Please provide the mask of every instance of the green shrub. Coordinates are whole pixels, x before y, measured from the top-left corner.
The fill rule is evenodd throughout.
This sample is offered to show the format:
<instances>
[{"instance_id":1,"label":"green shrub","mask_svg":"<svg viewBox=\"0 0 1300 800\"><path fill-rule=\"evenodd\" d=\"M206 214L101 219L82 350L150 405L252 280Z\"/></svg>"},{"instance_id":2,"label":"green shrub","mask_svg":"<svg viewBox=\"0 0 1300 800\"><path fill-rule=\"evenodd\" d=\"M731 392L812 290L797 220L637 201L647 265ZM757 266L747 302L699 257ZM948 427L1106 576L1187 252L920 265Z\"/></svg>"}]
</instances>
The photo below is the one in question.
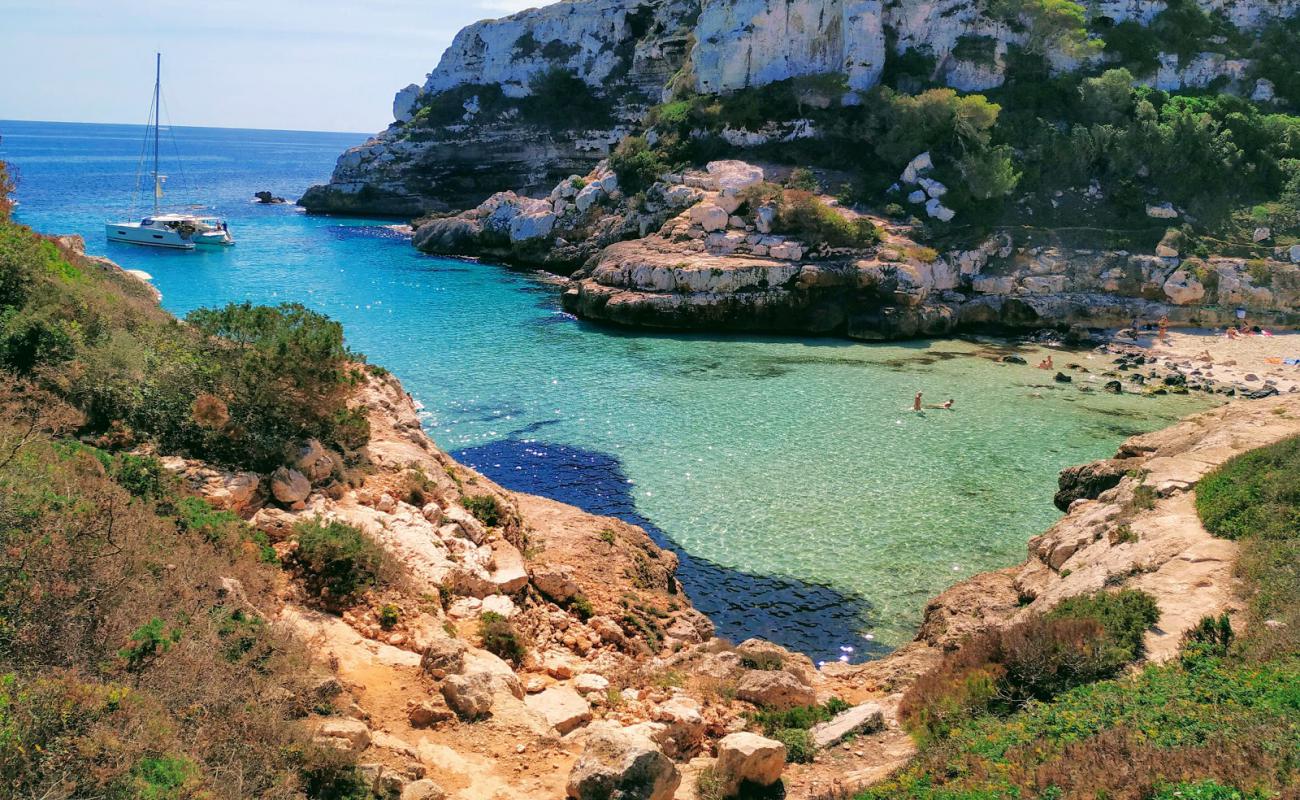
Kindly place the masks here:
<instances>
[{"instance_id":1,"label":"green shrub","mask_svg":"<svg viewBox=\"0 0 1300 800\"><path fill-rule=\"evenodd\" d=\"M131 796L140 800L182 800L193 795L187 789L187 785L197 777L198 771L196 767L188 758L173 756L151 756L140 760L132 768L129 781Z\"/></svg>"},{"instance_id":2,"label":"green shrub","mask_svg":"<svg viewBox=\"0 0 1300 800\"><path fill-rule=\"evenodd\" d=\"M809 730L802 728L784 728L775 730L770 734L770 738L780 742L786 746L786 763L812 763L816 748Z\"/></svg>"},{"instance_id":3,"label":"green shrub","mask_svg":"<svg viewBox=\"0 0 1300 800\"><path fill-rule=\"evenodd\" d=\"M140 456L128 453L121 453L114 457L111 467L111 476L120 485L135 497L150 499L159 498L170 492L174 484L174 479L163 467L161 462L153 456Z\"/></svg>"},{"instance_id":4,"label":"green shrub","mask_svg":"<svg viewBox=\"0 0 1300 800\"><path fill-rule=\"evenodd\" d=\"M958 37L952 51L953 57L985 66L995 65L997 41L994 37L964 34Z\"/></svg>"},{"instance_id":5,"label":"green shrub","mask_svg":"<svg viewBox=\"0 0 1300 800\"><path fill-rule=\"evenodd\" d=\"M620 189L626 194L633 195L642 192L656 182L661 174L667 171L668 167L643 136L630 136L621 140L609 157L609 166L617 176Z\"/></svg>"},{"instance_id":6,"label":"green shrub","mask_svg":"<svg viewBox=\"0 0 1300 800\"><path fill-rule=\"evenodd\" d=\"M881 236L872 222L864 217L850 218L823 203L816 195L800 190L786 190L779 201L774 228L777 232L798 237L812 245L825 244L835 247L852 247L863 248L872 246L879 242Z\"/></svg>"},{"instance_id":7,"label":"green shrub","mask_svg":"<svg viewBox=\"0 0 1300 800\"><path fill-rule=\"evenodd\" d=\"M139 672L170 649L172 645L180 641L181 631L177 628L168 629L161 618L155 617L148 622L135 629L130 636L130 644L119 651L119 656L125 661L127 672Z\"/></svg>"},{"instance_id":8,"label":"green shrub","mask_svg":"<svg viewBox=\"0 0 1300 800\"><path fill-rule=\"evenodd\" d=\"M310 592L332 608L341 608L352 602L356 597L378 581L383 561L383 551L357 528L342 522L317 520L299 522L294 528L297 544L293 557L302 574L304 583Z\"/></svg>"},{"instance_id":9,"label":"green shrub","mask_svg":"<svg viewBox=\"0 0 1300 800\"><path fill-rule=\"evenodd\" d=\"M339 324L298 304L283 304L274 308L243 303L193 311L186 318L195 328L213 338L205 342L204 357L217 368L218 385L212 393L223 399L229 410L229 424L219 432L202 434L202 447L219 460L269 469L284 463L288 447L310 436L343 450L358 447L368 439L368 425L346 406L355 381ZM165 443L176 447L188 444L185 440ZM198 438L192 429L181 434ZM188 428L194 421L187 419L182 423Z\"/></svg>"},{"instance_id":10,"label":"green shrub","mask_svg":"<svg viewBox=\"0 0 1300 800\"><path fill-rule=\"evenodd\" d=\"M481 614L479 621L479 634L483 644L483 648L505 660L517 664L521 663L526 654L526 647L521 635L509 620L497 613L488 611Z\"/></svg>"},{"instance_id":11,"label":"green shrub","mask_svg":"<svg viewBox=\"0 0 1300 800\"><path fill-rule=\"evenodd\" d=\"M213 611L218 620L217 631L218 635L223 642L223 654L228 661L237 662L255 649L266 634L266 622L260 617L249 613L241 609L228 610L221 608Z\"/></svg>"},{"instance_id":12,"label":"green shrub","mask_svg":"<svg viewBox=\"0 0 1300 800\"><path fill-rule=\"evenodd\" d=\"M1152 796L1150 800L1266 800L1270 795L1258 790L1244 792L1233 787L1224 785L1214 780L1164 785Z\"/></svg>"},{"instance_id":13,"label":"green shrub","mask_svg":"<svg viewBox=\"0 0 1300 800\"><path fill-rule=\"evenodd\" d=\"M377 615L380 626L386 630L390 630L396 626L400 619L400 609L396 604L389 603L383 605L379 610Z\"/></svg>"},{"instance_id":14,"label":"green shrub","mask_svg":"<svg viewBox=\"0 0 1300 800\"><path fill-rule=\"evenodd\" d=\"M593 605L589 599L583 595L577 594L568 602L568 608L579 617L581 621L585 622L595 615L595 610Z\"/></svg>"},{"instance_id":15,"label":"green shrub","mask_svg":"<svg viewBox=\"0 0 1300 800\"><path fill-rule=\"evenodd\" d=\"M476 518L485 525L492 527L500 525L503 520L503 510L498 500L495 496L487 494L468 495L461 498L462 505Z\"/></svg>"},{"instance_id":16,"label":"green shrub","mask_svg":"<svg viewBox=\"0 0 1300 800\"><path fill-rule=\"evenodd\" d=\"M784 660L781 654L775 651L759 651L755 652L742 652L739 661L742 667L753 670L774 671L782 669L784 665Z\"/></svg>"},{"instance_id":17,"label":"green shrub","mask_svg":"<svg viewBox=\"0 0 1300 800\"><path fill-rule=\"evenodd\" d=\"M521 115L525 120L541 124L554 129L596 128L606 126L610 120L610 105L599 97L586 82L569 69L557 65L533 75L529 83L530 94L518 101Z\"/></svg>"},{"instance_id":18,"label":"green shrub","mask_svg":"<svg viewBox=\"0 0 1300 800\"><path fill-rule=\"evenodd\" d=\"M759 726L768 736L776 731L786 729L798 729L807 730L817 724L828 721L851 706L839 698L833 698L825 704L802 706L782 710L764 709L753 712L749 715L750 721Z\"/></svg>"},{"instance_id":19,"label":"green shrub","mask_svg":"<svg viewBox=\"0 0 1300 800\"><path fill-rule=\"evenodd\" d=\"M1052 619L1094 620L1101 625L1109 645L1118 650L1114 657L1119 663L1116 667L1144 656L1144 634L1159 620L1159 610L1154 598L1147 593L1137 590L1126 589L1118 592L1100 592L1067 598L1057 605L1047 616Z\"/></svg>"},{"instance_id":20,"label":"green shrub","mask_svg":"<svg viewBox=\"0 0 1300 800\"><path fill-rule=\"evenodd\" d=\"M1227 655L1235 636L1228 616L1225 612L1218 617L1208 616L1202 618L1195 627L1185 632L1181 640L1180 655L1186 661L1204 657L1216 657L1221 658Z\"/></svg>"},{"instance_id":21,"label":"green shrub","mask_svg":"<svg viewBox=\"0 0 1300 800\"><path fill-rule=\"evenodd\" d=\"M1215 536L1230 539L1238 539L1252 536L1279 540L1300 538L1300 480L1295 479L1300 472L1300 436L1237 456L1203 478L1196 486L1196 508L1207 529Z\"/></svg>"},{"instance_id":22,"label":"green shrub","mask_svg":"<svg viewBox=\"0 0 1300 800\"><path fill-rule=\"evenodd\" d=\"M942 739L972 717L987 713L1010 714L1035 701L1046 701L1070 689L1116 675L1143 653L1142 636L1159 616L1153 598L1142 592L1127 590L1115 593L1101 592L1066 599L1047 615L1036 615L1020 623L970 637L936 669L921 677L904 695L899 714L913 731L927 740Z\"/></svg>"}]
</instances>

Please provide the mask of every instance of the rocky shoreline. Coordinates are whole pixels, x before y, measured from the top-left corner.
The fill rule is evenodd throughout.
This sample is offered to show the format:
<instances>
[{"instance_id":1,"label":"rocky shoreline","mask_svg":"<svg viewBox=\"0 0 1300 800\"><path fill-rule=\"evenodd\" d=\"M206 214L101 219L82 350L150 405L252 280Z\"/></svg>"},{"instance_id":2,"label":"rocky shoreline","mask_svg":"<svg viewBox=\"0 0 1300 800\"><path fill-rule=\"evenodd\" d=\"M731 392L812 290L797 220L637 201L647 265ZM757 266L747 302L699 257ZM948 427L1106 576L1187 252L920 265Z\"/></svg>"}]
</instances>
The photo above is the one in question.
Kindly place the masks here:
<instances>
[{"instance_id":1,"label":"rocky shoreline","mask_svg":"<svg viewBox=\"0 0 1300 800\"><path fill-rule=\"evenodd\" d=\"M854 248L811 243L798 233L774 233L771 205L751 207L749 190L789 177L789 170L733 160L710 162L705 169L663 176L637 201L623 195L616 176L603 163L587 175L566 177L542 200L501 191L468 212L418 221L412 244L429 254L474 257L571 276L561 295L564 309L586 320L639 328L813 334L873 341L971 333L1018 334L1047 327L1075 331L1123 328L1135 319L1152 321L1164 316L1176 327L1215 327L1236 323L1239 308L1256 324L1284 330L1300 326L1300 251L1279 251L1275 260L1256 262L1231 258L1184 258L1170 245L1154 256L1115 251L1016 246L1007 234L992 236L973 249L939 253L918 243L911 225L842 208L825 194L816 200L848 221L866 220L881 232L878 244Z\"/></svg>"},{"instance_id":2,"label":"rocky shoreline","mask_svg":"<svg viewBox=\"0 0 1300 800\"><path fill-rule=\"evenodd\" d=\"M1191 510L1191 490L1200 476L1232 455L1300 431L1300 402L1295 395L1231 404L1124 443L1116 460L1062 473L1065 518L1029 544L1030 558L1021 566L980 575L952 587L929 604L917 640L874 662L816 667L805 657L757 639L735 646L714 638L712 625L676 589L673 554L661 550L637 527L541 498L506 491L440 452L421 429L413 402L393 377L371 373L356 399L371 421L372 437L365 453L374 467L358 487L332 481L332 454L308 442L295 465L270 476L226 472L173 458L166 464L215 504L236 511L268 535L280 553L293 549L293 524L318 517L354 524L382 545L399 567L402 580L338 616L320 612L290 577L280 591L280 608L259 610L314 646L322 688L336 712L310 719L321 743L356 753L377 785L407 798L580 797L601 781L625 782L643 797L691 799L701 771L759 782L784 781L787 797L805 797L878 779L905 763L914 751L895 714L899 694L966 634L1048 608L1064 597L1105 587L1132 586L1155 595L1164 615L1160 629L1147 634L1151 660L1170 658L1181 633L1206 614L1233 610L1232 543L1209 538ZM835 719L812 732L819 753L811 764L785 764L785 746L746 730L748 711L826 702L835 697L847 704ZM528 645L517 663L483 650L476 628L487 611L507 619ZM469 511L466 497L494 497L500 513L490 526ZM1135 513L1130 506L1138 490L1155 492L1153 507ZM376 610L389 604L402 610L397 626L384 626ZM1109 535L1122 522L1137 532L1132 538Z\"/></svg>"}]
</instances>

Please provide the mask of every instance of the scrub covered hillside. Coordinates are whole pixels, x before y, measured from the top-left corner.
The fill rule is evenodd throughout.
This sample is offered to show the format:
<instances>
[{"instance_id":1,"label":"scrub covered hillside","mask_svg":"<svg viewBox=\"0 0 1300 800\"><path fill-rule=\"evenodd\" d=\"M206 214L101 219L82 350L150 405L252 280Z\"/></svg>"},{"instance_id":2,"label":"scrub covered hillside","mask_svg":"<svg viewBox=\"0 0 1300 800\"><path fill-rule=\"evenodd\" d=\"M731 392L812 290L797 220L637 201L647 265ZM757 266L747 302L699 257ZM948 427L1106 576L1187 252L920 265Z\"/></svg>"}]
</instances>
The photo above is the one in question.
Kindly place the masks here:
<instances>
[{"instance_id":1,"label":"scrub covered hillside","mask_svg":"<svg viewBox=\"0 0 1300 800\"><path fill-rule=\"evenodd\" d=\"M276 632L252 609L273 596L278 567L264 536L191 494L146 451L189 452L223 462L267 464L277 459L291 437L310 431L340 444L365 438L342 404L348 382L339 328L298 308L236 308L198 314L185 326L158 308L148 287L104 261L87 258L10 220L4 164L0 164L0 592L0 793L6 797L217 798L363 797L367 794L347 756L315 746L297 722L317 704L314 674L301 647Z\"/></svg>"},{"instance_id":2,"label":"scrub covered hillside","mask_svg":"<svg viewBox=\"0 0 1300 800\"><path fill-rule=\"evenodd\" d=\"M1107 680L1097 667L1125 650L1123 635L1113 637L1117 649L1080 647L1087 637L1060 628L1061 620L1097 608L1095 599L1068 599L1044 620L1027 624L1025 631L1002 633L1000 642L970 641L910 691L903 712L922 749L917 759L897 776L857 796L858 800L917 798L959 800L1000 797L1233 800L1295 796L1300 789L1300 557L1300 439L1291 438L1238 456L1201 480L1196 489L1196 509L1210 534L1240 543L1237 569L1247 610L1237 619L1207 617L1185 635L1178 660ZM1151 623L1140 598L1120 592L1099 617L1102 629L1135 632Z\"/></svg>"}]
</instances>

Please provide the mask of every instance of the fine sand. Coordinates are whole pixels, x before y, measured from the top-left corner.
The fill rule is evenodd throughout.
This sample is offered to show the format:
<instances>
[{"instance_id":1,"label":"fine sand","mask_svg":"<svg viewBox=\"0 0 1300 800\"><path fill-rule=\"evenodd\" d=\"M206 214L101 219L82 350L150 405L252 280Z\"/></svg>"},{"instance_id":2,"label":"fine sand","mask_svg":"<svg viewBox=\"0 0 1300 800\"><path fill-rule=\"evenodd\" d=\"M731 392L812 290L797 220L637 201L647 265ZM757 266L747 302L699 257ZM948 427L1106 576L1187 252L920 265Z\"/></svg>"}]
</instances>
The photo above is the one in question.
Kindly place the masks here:
<instances>
[{"instance_id":1,"label":"fine sand","mask_svg":"<svg viewBox=\"0 0 1300 800\"><path fill-rule=\"evenodd\" d=\"M1136 343L1167 365L1185 373L1194 369L1219 383L1237 384L1252 389L1263 389L1271 380L1281 394L1300 390L1300 366L1283 364L1288 359L1300 359L1300 332L1277 333L1271 336L1255 335L1230 340L1220 332L1203 329L1178 329L1169 331L1166 342L1157 341L1155 332L1143 332ZM1116 337L1117 344L1130 342L1124 337ZM1203 358L1207 352L1210 360Z\"/></svg>"}]
</instances>

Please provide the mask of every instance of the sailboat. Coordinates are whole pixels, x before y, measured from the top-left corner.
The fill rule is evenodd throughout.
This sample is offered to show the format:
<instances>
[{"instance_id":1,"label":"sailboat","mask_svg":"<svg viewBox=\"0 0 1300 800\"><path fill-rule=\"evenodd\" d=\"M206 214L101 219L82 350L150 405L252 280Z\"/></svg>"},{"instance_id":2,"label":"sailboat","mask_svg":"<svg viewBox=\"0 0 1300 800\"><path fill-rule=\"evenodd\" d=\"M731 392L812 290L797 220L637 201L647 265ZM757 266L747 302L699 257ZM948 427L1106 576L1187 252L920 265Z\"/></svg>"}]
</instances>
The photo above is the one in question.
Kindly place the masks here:
<instances>
[{"instance_id":1,"label":"sailboat","mask_svg":"<svg viewBox=\"0 0 1300 800\"><path fill-rule=\"evenodd\" d=\"M152 153L153 213L137 222L106 222L106 234L109 241L172 249L192 250L201 245L226 246L235 244L226 222L217 216L182 213L163 213L160 209L163 185L167 176L159 173L161 77L161 53L156 58L156 76L152 110L146 132L146 148L152 137ZM137 191L140 178L137 173Z\"/></svg>"}]
</instances>

